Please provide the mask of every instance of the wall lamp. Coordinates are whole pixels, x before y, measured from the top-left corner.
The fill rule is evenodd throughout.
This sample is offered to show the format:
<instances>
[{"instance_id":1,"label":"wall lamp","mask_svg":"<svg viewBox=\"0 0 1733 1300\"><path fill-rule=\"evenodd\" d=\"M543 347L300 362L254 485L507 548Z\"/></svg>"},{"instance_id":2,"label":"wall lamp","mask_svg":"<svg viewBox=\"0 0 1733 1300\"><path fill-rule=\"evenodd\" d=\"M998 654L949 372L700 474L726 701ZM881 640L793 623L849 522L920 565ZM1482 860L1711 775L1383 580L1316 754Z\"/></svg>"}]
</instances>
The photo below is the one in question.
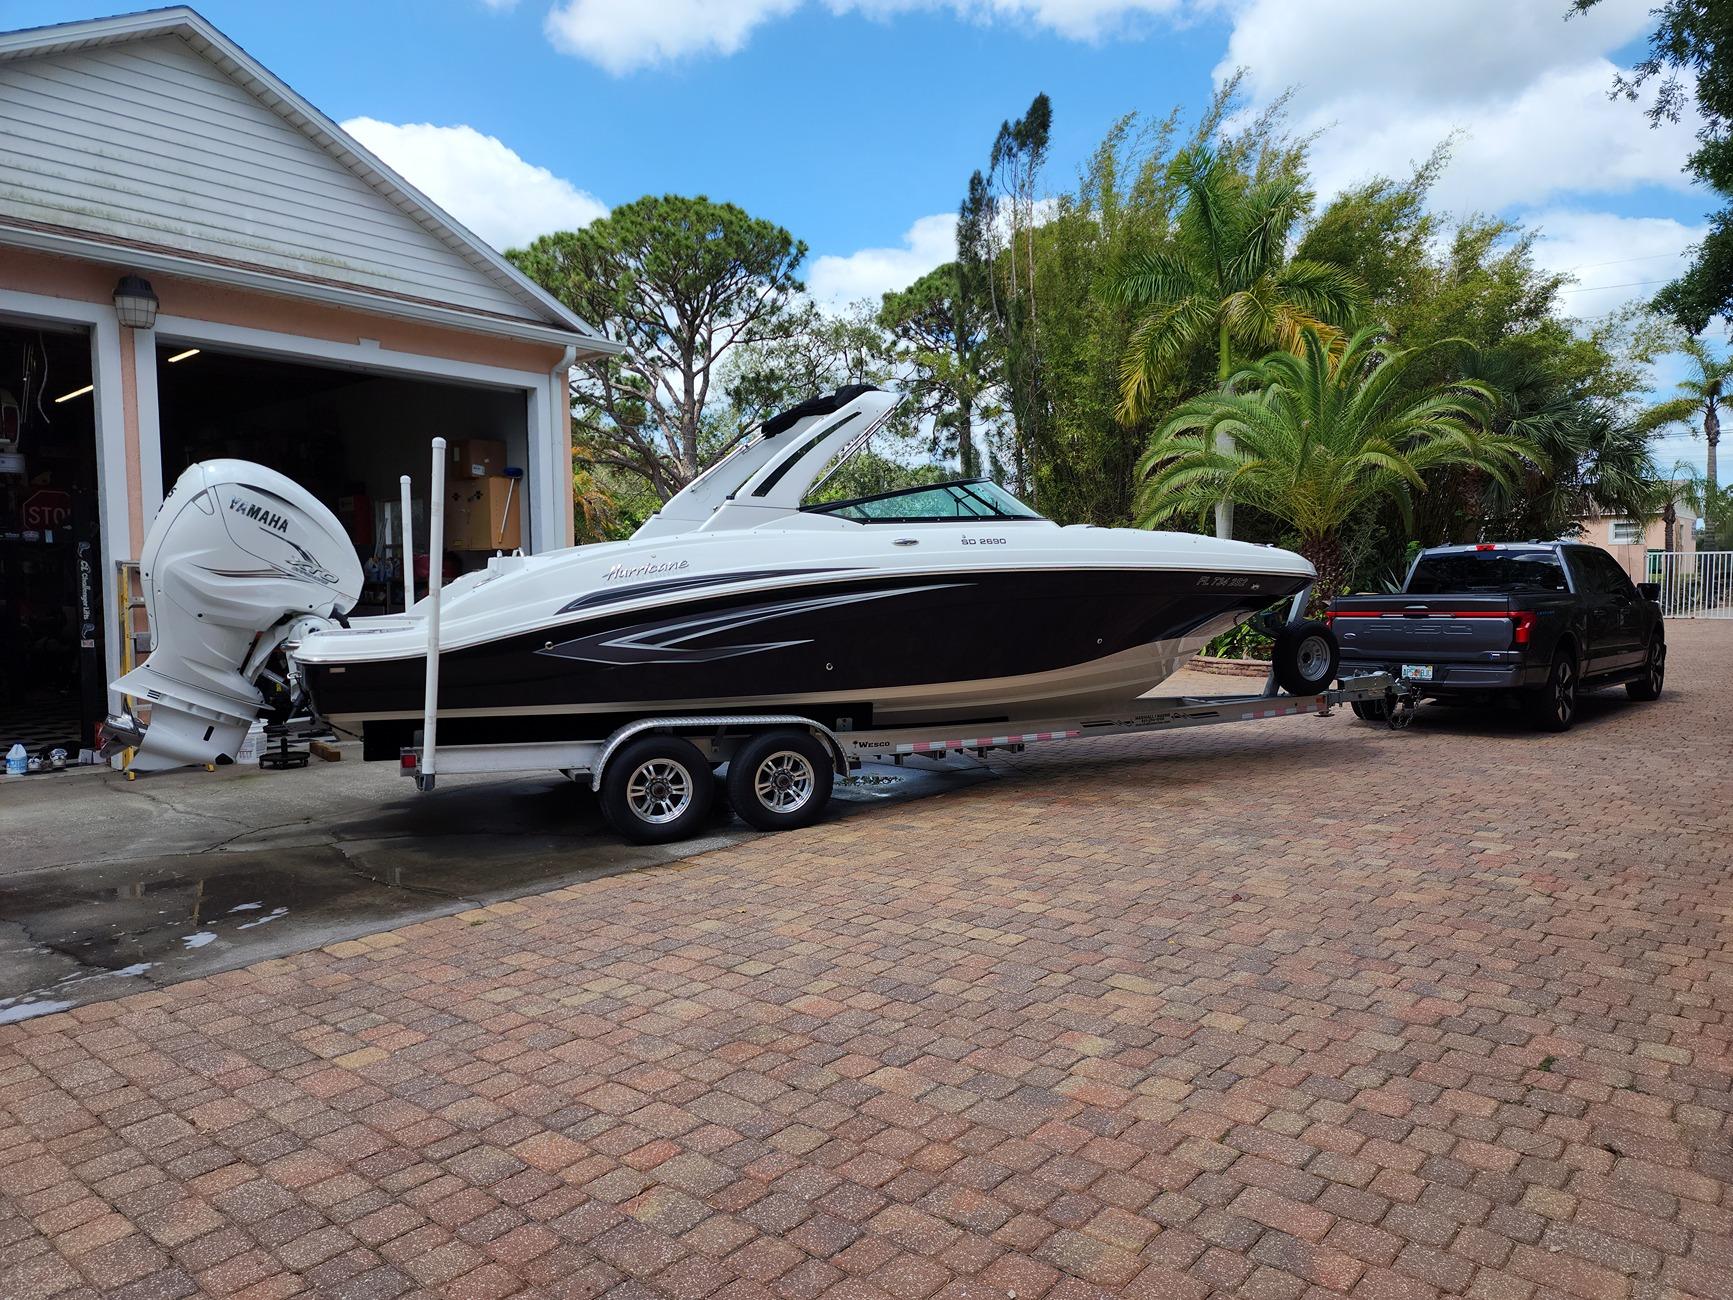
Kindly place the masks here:
<instances>
[{"instance_id":1,"label":"wall lamp","mask_svg":"<svg viewBox=\"0 0 1733 1300\"><path fill-rule=\"evenodd\" d=\"M157 319L159 300L149 282L140 276L129 274L120 278L113 295L114 306L121 325L137 329L153 329Z\"/></svg>"}]
</instances>

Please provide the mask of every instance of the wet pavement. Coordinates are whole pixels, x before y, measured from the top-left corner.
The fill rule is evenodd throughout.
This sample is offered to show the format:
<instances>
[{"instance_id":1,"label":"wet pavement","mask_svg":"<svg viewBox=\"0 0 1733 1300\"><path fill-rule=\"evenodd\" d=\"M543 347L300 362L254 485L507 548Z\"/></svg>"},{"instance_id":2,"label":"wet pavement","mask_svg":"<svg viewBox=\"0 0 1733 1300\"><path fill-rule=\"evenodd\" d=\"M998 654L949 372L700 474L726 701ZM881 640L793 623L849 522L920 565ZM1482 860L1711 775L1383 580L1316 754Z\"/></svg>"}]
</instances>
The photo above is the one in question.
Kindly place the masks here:
<instances>
[{"instance_id":1,"label":"wet pavement","mask_svg":"<svg viewBox=\"0 0 1733 1300\"><path fill-rule=\"evenodd\" d=\"M445 777L437 793L418 795L392 764L361 764L353 751L341 762L278 773L246 768L174 773L128 782L115 773L72 772L0 782L0 1024L218 972L486 904L692 856L753 833L720 813L708 835L671 846L626 845L608 830L588 786L558 777ZM829 817L846 817L877 804L933 795L991 778L988 769L965 758L916 768L873 765L837 788Z\"/></svg>"}]
</instances>

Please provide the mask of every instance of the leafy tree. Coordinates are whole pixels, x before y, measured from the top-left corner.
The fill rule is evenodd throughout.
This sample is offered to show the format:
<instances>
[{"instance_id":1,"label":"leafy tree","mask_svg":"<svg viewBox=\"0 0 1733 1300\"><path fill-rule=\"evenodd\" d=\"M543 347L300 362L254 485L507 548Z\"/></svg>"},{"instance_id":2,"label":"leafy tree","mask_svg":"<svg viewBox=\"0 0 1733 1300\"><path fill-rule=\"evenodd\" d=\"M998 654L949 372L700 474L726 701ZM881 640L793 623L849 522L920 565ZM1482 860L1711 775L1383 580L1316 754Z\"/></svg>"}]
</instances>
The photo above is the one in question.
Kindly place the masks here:
<instances>
[{"instance_id":1,"label":"leafy tree","mask_svg":"<svg viewBox=\"0 0 1733 1300\"><path fill-rule=\"evenodd\" d=\"M1183 151L1173 162L1174 178L1185 195L1173 246L1149 251L1132 259L1109 288L1115 300L1145 313L1131 339L1121 366L1121 417L1132 421L1144 416L1162 378L1203 338L1215 340L1218 378L1225 382L1237 358L1276 346L1297 350L1306 331L1328 340L1353 314L1362 290L1346 272L1325 263L1286 259L1289 240L1312 199L1291 173L1249 183L1216 151L1200 144ZM1217 535L1232 536L1232 503L1224 500L1217 512Z\"/></svg>"},{"instance_id":2,"label":"leafy tree","mask_svg":"<svg viewBox=\"0 0 1733 1300\"><path fill-rule=\"evenodd\" d=\"M1674 466L1669 487L1675 490L1678 497L1687 503L1704 523L1698 550L1723 550L1733 548L1733 535L1729 535L1729 521L1733 521L1733 486L1720 487L1689 462L1678 462Z\"/></svg>"},{"instance_id":3,"label":"leafy tree","mask_svg":"<svg viewBox=\"0 0 1733 1300\"><path fill-rule=\"evenodd\" d=\"M1651 35L1648 56L1615 82L1613 93L1634 101L1644 86L1658 81L1658 94L1646 112L1652 123L1677 122L1693 97L1702 119L1696 150L1687 159L1685 171L1724 198L1733 197L1733 8L1723 0L1666 0L1653 11L1659 23ZM1715 315L1733 325L1733 204L1711 215L1708 234L1698 247L1693 265L1678 279L1665 286L1653 299L1654 308L1674 319L1691 334L1700 334ZM1601 0L1573 0L1572 12L1585 13Z\"/></svg>"},{"instance_id":4,"label":"leafy tree","mask_svg":"<svg viewBox=\"0 0 1733 1300\"><path fill-rule=\"evenodd\" d=\"M1342 343L1336 356L1327 333L1309 326L1301 331L1298 354L1278 351L1230 376L1226 385L1183 404L1156 432L1138 468L1144 479L1139 522L1147 527L1186 516L1200 517L1223 498L1252 506L1298 533L1298 548L1318 569L1315 600L1321 602L1344 589L1349 578L1344 555L1344 530L1368 505L1388 498L1408 514L1414 494L1425 490L1427 474L1445 466L1470 465L1492 478L1507 480L1526 450L1518 439L1487 432L1496 397L1484 384L1466 380L1415 394L1402 381L1427 350L1389 348L1374 329L1363 329Z\"/></svg>"},{"instance_id":5,"label":"leafy tree","mask_svg":"<svg viewBox=\"0 0 1733 1300\"><path fill-rule=\"evenodd\" d=\"M1036 303L1037 260L1036 243L1038 177L1047 155L1052 125L1051 103L1045 93L1036 95L1023 117L1003 123L990 152L988 175L1001 192L979 211L987 221L981 232L995 250L1002 232L1005 239L1004 258L995 257L994 266L1006 272L1002 286L994 276L989 289L1000 332L1004 374L1014 429L1013 458L1017 488L1041 503L1034 467L1042 458L1046 433L1046 371L1042 355ZM967 220L977 200L973 181L961 215Z\"/></svg>"},{"instance_id":6,"label":"leafy tree","mask_svg":"<svg viewBox=\"0 0 1733 1300\"><path fill-rule=\"evenodd\" d=\"M877 317L896 359L906 368L906 386L915 418L932 420L938 455L948 458L954 455L964 477L975 477L981 470L976 435L977 418L993 421L1001 411L996 401L1002 378L987 315L964 289L964 276L958 263L949 263L928 273L904 290L885 294Z\"/></svg>"},{"instance_id":7,"label":"leafy tree","mask_svg":"<svg viewBox=\"0 0 1733 1300\"><path fill-rule=\"evenodd\" d=\"M1217 152L1199 144L1180 153L1172 170L1187 199L1179 215L1175 248L1148 252L1133 259L1113 283L1111 292L1123 303L1146 312L1123 363L1123 406L1128 417L1140 417L1156 381L1200 339L1215 341L1218 379L1225 381L1235 368L1235 358L1275 346L1297 350L1307 329L1329 340L1351 316L1362 294L1360 284L1336 266L1304 260L1286 261L1287 244L1312 199L1293 175L1280 175L1251 185Z\"/></svg>"},{"instance_id":8,"label":"leafy tree","mask_svg":"<svg viewBox=\"0 0 1733 1300\"><path fill-rule=\"evenodd\" d=\"M718 442L730 441L738 433L807 398L846 385L864 383L882 387L890 385L892 368L885 338L870 304L863 301L844 311L827 314L807 303L788 316L785 335L739 347L723 367L722 391L728 407L717 416Z\"/></svg>"},{"instance_id":9,"label":"leafy tree","mask_svg":"<svg viewBox=\"0 0 1733 1300\"><path fill-rule=\"evenodd\" d=\"M1699 419L1706 446L1706 482L1719 487L1718 446L1720 439L1720 408L1733 403L1733 358L1718 357L1701 338L1690 337L1677 344L1675 349L1687 359L1692 371L1677 384L1678 396L1650 407L1643 418L1648 427L1657 428L1673 423L1693 423ZM1706 527L1713 523L1712 516L1704 514ZM1711 507L1719 503L1710 500Z\"/></svg>"},{"instance_id":10,"label":"leafy tree","mask_svg":"<svg viewBox=\"0 0 1733 1300\"><path fill-rule=\"evenodd\" d=\"M626 353L585 366L574 378L575 438L591 461L641 475L663 500L672 495L702 469L703 417L718 364L735 347L788 337L794 319L794 296L804 288L795 274L808 249L781 227L705 197L646 197L621 207L582 230L547 235L508 255L516 265L585 319L603 323L626 347Z\"/></svg>"}]
</instances>

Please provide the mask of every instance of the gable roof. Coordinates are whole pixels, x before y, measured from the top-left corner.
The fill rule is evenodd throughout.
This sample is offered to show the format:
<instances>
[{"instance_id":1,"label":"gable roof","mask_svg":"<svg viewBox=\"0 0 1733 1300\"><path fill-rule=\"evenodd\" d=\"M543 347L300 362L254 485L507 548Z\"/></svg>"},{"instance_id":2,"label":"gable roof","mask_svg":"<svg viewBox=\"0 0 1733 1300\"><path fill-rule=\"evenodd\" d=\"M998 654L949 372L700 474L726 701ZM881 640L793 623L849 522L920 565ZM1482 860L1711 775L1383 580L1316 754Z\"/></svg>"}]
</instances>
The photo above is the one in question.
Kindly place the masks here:
<instances>
[{"instance_id":1,"label":"gable roof","mask_svg":"<svg viewBox=\"0 0 1733 1300\"><path fill-rule=\"evenodd\" d=\"M366 203L453 276L457 293L448 286L423 286L406 274L398 285L337 258L302 260L251 253L244 243L232 250L199 245L198 240L139 238L111 224L55 221L53 210L37 221L26 208L15 221L0 217L0 239L75 255L116 257L140 268L307 296L458 328L572 345L591 353L621 350L425 196L191 8L176 7L0 34L0 73L23 60L72 55L97 55L117 47L166 49L165 42L191 52L176 56L184 64L202 60L235 87L223 93L264 106L271 131L310 142L316 152L294 145L303 157L329 159L318 167L367 199ZM162 185L170 192L185 179L166 174Z\"/></svg>"}]
</instances>

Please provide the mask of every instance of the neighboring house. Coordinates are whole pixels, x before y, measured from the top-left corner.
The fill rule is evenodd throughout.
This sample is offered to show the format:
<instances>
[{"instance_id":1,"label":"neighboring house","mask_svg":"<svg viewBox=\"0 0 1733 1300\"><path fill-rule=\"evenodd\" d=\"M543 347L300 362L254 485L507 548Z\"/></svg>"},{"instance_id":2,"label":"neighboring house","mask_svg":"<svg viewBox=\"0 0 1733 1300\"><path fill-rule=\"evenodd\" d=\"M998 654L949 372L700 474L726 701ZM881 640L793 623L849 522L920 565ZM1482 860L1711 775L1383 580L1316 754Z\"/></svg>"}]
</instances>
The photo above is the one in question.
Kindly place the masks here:
<instances>
[{"instance_id":1,"label":"neighboring house","mask_svg":"<svg viewBox=\"0 0 1733 1300\"><path fill-rule=\"evenodd\" d=\"M220 455L258 460L291 474L337 510L365 558L390 540L385 504L397 502L399 474L413 474L423 547L431 437L503 442L504 464L524 471L509 497L526 550L554 548L571 541L568 371L577 359L620 350L530 281L190 8L170 9L0 34L0 650L29 656L27 681L17 660L0 667L0 737L9 698L83 690L85 735L120 659L116 565L135 558L164 493L187 463Z\"/></svg>"},{"instance_id":2,"label":"neighboring house","mask_svg":"<svg viewBox=\"0 0 1733 1300\"><path fill-rule=\"evenodd\" d=\"M1649 554L1665 551L1695 553L1697 516L1681 497L1674 501L1675 518L1670 528L1663 518L1657 517L1646 522L1599 510L1578 518L1579 540L1609 551L1636 581L1646 581L1649 576Z\"/></svg>"}]
</instances>

